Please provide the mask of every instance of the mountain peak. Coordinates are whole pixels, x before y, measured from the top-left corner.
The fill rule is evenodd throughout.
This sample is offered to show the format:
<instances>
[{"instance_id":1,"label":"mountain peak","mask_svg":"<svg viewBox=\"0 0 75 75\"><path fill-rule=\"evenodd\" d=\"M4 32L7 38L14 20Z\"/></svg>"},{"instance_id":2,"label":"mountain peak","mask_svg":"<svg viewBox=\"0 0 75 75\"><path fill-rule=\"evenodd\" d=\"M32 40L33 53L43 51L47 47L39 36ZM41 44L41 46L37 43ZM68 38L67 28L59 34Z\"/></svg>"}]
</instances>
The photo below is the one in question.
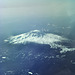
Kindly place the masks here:
<instances>
[{"instance_id":1,"label":"mountain peak","mask_svg":"<svg viewBox=\"0 0 75 75\"><path fill-rule=\"evenodd\" d=\"M68 48L64 45L61 44L62 42L67 40L69 40L61 36L49 33L43 33L43 34L38 30L32 30L32 31L18 35L9 37L9 38L3 41L13 44L22 44L31 43L29 42L34 43L42 44L46 44L50 45L51 48L58 48L58 47L62 49L60 52L63 53L64 52L71 51L75 50L75 48ZM60 45L59 43L60 41Z\"/></svg>"}]
</instances>

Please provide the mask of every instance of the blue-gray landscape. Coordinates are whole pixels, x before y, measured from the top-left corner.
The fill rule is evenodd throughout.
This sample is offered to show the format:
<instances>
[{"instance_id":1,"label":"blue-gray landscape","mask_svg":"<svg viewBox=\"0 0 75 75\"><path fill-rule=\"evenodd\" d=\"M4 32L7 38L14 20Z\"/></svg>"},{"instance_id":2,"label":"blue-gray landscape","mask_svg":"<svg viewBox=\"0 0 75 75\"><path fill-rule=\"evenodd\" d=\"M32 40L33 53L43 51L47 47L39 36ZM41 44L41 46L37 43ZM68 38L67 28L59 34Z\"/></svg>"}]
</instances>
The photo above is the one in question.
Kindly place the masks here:
<instances>
[{"instance_id":1,"label":"blue-gray landscape","mask_svg":"<svg viewBox=\"0 0 75 75\"><path fill-rule=\"evenodd\" d=\"M75 75L75 28L75 1L73 0L34 0L4 0L2 1L0 0L0 75Z\"/></svg>"}]
</instances>

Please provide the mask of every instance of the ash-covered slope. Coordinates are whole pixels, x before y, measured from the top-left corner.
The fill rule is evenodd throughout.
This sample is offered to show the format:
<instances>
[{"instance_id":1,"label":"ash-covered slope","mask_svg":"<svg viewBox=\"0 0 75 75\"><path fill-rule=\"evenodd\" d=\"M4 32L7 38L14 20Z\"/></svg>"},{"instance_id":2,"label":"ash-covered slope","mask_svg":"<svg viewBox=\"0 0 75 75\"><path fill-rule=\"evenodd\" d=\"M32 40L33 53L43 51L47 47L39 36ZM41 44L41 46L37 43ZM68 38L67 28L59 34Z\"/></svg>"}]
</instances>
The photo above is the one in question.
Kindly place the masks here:
<instances>
[{"instance_id":1,"label":"ash-covered slope","mask_svg":"<svg viewBox=\"0 0 75 75\"><path fill-rule=\"evenodd\" d=\"M51 34L51 33L44 33L38 30L32 30L33 31L27 32L28 33L20 34L21 35L11 36L11 37L9 37L8 39L4 40L5 42L11 43L11 44L26 44L31 42L33 42L33 43L38 43L38 44L49 44L51 48L61 48L61 50L60 53L67 52L67 51L72 51L75 50L75 48L68 48L68 47L66 47L66 46L61 44L63 41L68 41L68 39L64 38L65 37L59 36L59 35ZM59 44L60 43L60 44Z\"/></svg>"}]
</instances>

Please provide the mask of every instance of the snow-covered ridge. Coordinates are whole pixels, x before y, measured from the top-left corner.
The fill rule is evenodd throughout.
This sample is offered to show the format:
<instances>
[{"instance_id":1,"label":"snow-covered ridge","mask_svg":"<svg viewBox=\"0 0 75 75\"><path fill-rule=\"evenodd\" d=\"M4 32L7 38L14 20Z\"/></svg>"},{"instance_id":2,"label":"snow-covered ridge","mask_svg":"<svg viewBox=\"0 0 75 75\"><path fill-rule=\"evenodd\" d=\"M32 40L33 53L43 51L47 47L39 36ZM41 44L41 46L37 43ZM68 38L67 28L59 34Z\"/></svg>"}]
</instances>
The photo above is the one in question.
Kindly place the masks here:
<instances>
[{"instance_id":1,"label":"snow-covered ridge","mask_svg":"<svg viewBox=\"0 0 75 75\"><path fill-rule=\"evenodd\" d=\"M61 53L69 51L71 51L75 50L75 48L67 48L66 46L62 46L61 43L59 46L58 42L60 42L68 40L68 39L61 37L61 36L49 33L43 33L43 34L38 30L32 30L32 31L22 34L14 36L12 36L5 40L3 41L13 44L24 44L32 42L34 43L43 44L48 44L53 48L58 48L59 47L63 50L60 51Z\"/></svg>"}]
</instances>

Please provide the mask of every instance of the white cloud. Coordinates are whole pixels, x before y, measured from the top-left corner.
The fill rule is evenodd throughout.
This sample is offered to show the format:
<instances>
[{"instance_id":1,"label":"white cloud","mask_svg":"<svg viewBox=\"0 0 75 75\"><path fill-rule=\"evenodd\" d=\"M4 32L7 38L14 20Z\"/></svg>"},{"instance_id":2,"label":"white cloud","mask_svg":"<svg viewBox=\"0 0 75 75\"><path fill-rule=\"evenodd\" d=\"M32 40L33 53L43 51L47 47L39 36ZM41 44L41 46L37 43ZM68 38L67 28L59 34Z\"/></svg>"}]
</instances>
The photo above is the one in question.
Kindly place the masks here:
<instances>
[{"instance_id":1,"label":"white cloud","mask_svg":"<svg viewBox=\"0 0 75 75\"><path fill-rule=\"evenodd\" d=\"M34 43L43 44L48 44L52 47L50 48L59 48L57 47L61 48L60 54L61 53L65 53L63 52L71 51L75 50L75 48L69 48L63 45L57 43L61 42L60 43L64 41L65 41L69 40L65 38L58 35L53 34L49 33L42 33L38 30L34 30L23 34L18 35L9 37L9 38L3 41L8 42L12 44L24 44L32 42Z\"/></svg>"}]
</instances>

